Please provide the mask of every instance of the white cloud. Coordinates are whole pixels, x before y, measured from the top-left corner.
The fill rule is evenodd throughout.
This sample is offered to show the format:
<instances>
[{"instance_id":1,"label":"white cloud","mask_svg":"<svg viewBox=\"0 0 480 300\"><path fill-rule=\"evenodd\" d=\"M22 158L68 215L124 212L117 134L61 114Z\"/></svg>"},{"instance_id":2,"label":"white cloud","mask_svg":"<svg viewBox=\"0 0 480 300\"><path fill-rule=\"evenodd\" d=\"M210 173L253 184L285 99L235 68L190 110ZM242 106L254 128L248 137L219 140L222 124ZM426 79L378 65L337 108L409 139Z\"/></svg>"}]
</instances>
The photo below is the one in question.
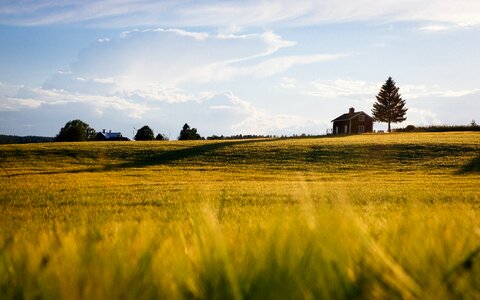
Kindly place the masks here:
<instances>
[{"instance_id":1,"label":"white cloud","mask_svg":"<svg viewBox=\"0 0 480 300\"><path fill-rule=\"evenodd\" d=\"M437 32L448 31L452 29L452 26L442 25L427 25L419 28L421 31L426 32Z\"/></svg>"},{"instance_id":2,"label":"white cloud","mask_svg":"<svg viewBox=\"0 0 480 300\"><path fill-rule=\"evenodd\" d=\"M320 62L336 60L346 55L343 54L316 54L314 55L305 55L285 56L272 58L264 61L256 65L240 68L239 67L238 73L244 75L260 77L268 77L277 74L281 73L295 66L303 65L307 65Z\"/></svg>"},{"instance_id":3,"label":"white cloud","mask_svg":"<svg viewBox=\"0 0 480 300\"><path fill-rule=\"evenodd\" d=\"M115 96L108 96L88 95L76 93L72 93L62 90L53 90L40 88L20 87L12 87L9 94L1 96L0 101L0 111L15 110L21 110L25 108L38 108L42 105L62 105L70 103L84 103L94 107L98 111L109 110L122 111L126 112L127 117L139 118L147 111L147 107L143 104L139 104L121 97Z\"/></svg>"},{"instance_id":4,"label":"white cloud","mask_svg":"<svg viewBox=\"0 0 480 300\"><path fill-rule=\"evenodd\" d=\"M335 80L319 80L311 82L308 87L300 87L302 93L308 95L325 98L339 98L344 97L351 98L362 97L360 98L369 97L373 99L380 89L384 82L371 82L359 80L343 79L337 79ZM401 88L399 91L404 99L412 99L434 97L434 98L443 97L448 97L452 98L465 96L480 93L480 89L461 89L457 90L443 89L438 86L432 86L408 84L396 85Z\"/></svg>"},{"instance_id":5,"label":"white cloud","mask_svg":"<svg viewBox=\"0 0 480 300\"><path fill-rule=\"evenodd\" d=\"M310 87L302 91L303 94L325 98L349 97L366 96L374 96L378 91L381 86L381 83L375 83L358 80L342 79L338 79L334 80L320 80L311 82Z\"/></svg>"},{"instance_id":6,"label":"white cloud","mask_svg":"<svg viewBox=\"0 0 480 300\"><path fill-rule=\"evenodd\" d=\"M297 81L295 78L287 77L283 77L281 80L280 86L287 89L294 89L296 87Z\"/></svg>"},{"instance_id":7,"label":"white cloud","mask_svg":"<svg viewBox=\"0 0 480 300\"><path fill-rule=\"evenodd\" d=\"M224 62L228 64L235 63L271 55L283 48L292 47L298 44L294 41L285 40L280 36L271 31L267 31L263 33L245 34L240 35L236 34L225 34L219 33L215 38L222 40L234 40L255 41L263 43L266 47L266 50L257 54L231 60Z\"/></svg>"},{"instance_id":8,"label":"white cloud","mask_svg":"<svg viewBox=\"0 0 480 300\"><path fill-rule=\"evenodd\" d=\"M472 27L472 25L463 23L432 23L434 24L430 24L419 27L419 30L425 33L437 33L448 32L456 30L465 29Z\"/></svg>"},{"instance_id":9,"label":"white cloud","mask_svg":"<svg viewBox=\"0 0 480 300\"><path fill-rule=\"evenodd\" d=\"M202 32L193 32L172 28L168 29L156 28L140 30L135 29L121 33L120 37L108 43L98 43L84 50L77 61L71 65L69 72L58 72L45 82L44 87L48 89L63 89L73 92L107 95L114 93L130 91L152 91L152 86L169 86L174 87L182 85L230 81L237 77L267 77L282 73L295 66L313 64L318 62L336 60L346 55L342 54L317 54L280 56L279 53L282 49L296 46L296 42L285 39L271 31L243 34L224 33L213 35Z\"/></svg>"},{"instance_id":10,"label":"white cloud","mask_svg":"<svg viewBox=\"0 0 480 300\"><path fill-rule=\"evenodd\" d=\"M132 126L140 126L148 123L159 132L168 133L174 133L186 122L198 128L201 134L205 135L220 134L226 135L239 134L279 134L321 133L324 124L317 120L308 120L296 115L284 114L271 114L256 107L251 103L235 95L231 92L204 92L196 94L189 94L182 90L177 88L161 86L151 86L152 90L126 92L122 94L106 95L91 95L59 90L18 86L10 86L2 84L0 88L3 94L0 98L0 127L8 131L20 128L28 128L28 134L53 135L52 128L60 128L68 119L79 118L94 126L101 128L107 127L123 131L128 135ZM36 131L41 129L39 123L49 123L49 132L32 132L32 124ZM176 138L175 134L170 138ZM12 122L13 117L16 121Z\"/></svg>"},{"instance_id":11,"label":"white cloud","mask_svg":"<svg viewBox=\"0 0 480 300\"><path fill-rule=\"evenodd\" d=\"M235 132L246 134L250 133L255 134L272 134L277 135L308 134L325 134L324 130L331 125L327 122L316 120L310 120L297 115L283 114L279 114L271 115L264 112L260 111L232 127Z\"/></svg>"},{"instance_id":12,"label":"white cloud","mask_svg":"<svg viewBox=\"0 0 480 300\"><path fill-rule=\"evenodd\" d=\"M2 96L0 96L0 111L18 111L24 108L38 108L42 103L41 101L32 99L21 99Z\"/></svg>"},{"instance_id":13,"label":"white cloud","mask_svg":"<svg viewBox=\"0 0 480 300\"><path fill-rule=\"evenodd\" d=\"M181 36L185 36L190 37L196 40L201 40L199 41L206 40L209 36L209 34L204 32L192 32L180 29L173 28L169 29L156 28L158 29L154 29L151 31L158 32L169 32L177 34Z\"/></svg>"},{"instance_id":14,"label":"white cloud","mask_svg":"<svg viewBox=\"0 0 480 300\"><path fill-rule=\"evenodd\" d=\"M203 65L189 71L179 82L194 82L205 83L213 81L223 81L230 80L237 77L252 78L265 78L280 74L296 66L307 65L322 62L336 60L346 55L340 54L317 54L315 55L307 55L285 56L276 57L262 60L258 62L256 61L249 62L245 64L243 61L247 61L251 58L240 59L234 62L230 61L213 63L208 65Z\"/></svg>"},{"instance_id":15,"label":"white cloud","mask_svg":"<svg viewBox=\"0 0 480 300\"><path fill-rule=\"evenodd\" d=\"M410 124L415 124L418 126L439 125L443 123L442 122L436 113L435 113L430 110L412 107L408 109L408 118L407 122Z\"/></svg>"},{"instance_id":16,"label":"white cloud","mask_svg":"<svg viewBox=\"0 0 480 300\"><path fill-rule=\"evenodd\" d=\"M149 28L145 29L134 29L121 32L119 36L122 38L127 38L137 33L157 32L162 33L172 33L180 36L189 37L199 41L206 40L209 36L210 35L206 32L199 32L187 31L182 29L176 28Z\"/></svg>"},{"instance_id":17,"label":"white cloud","mask_svg":"<svg viewBox=\"0 0 480 300\"><path fill-rule=\"evenodd\" d=\"M110 38L106 37L108 38L101 38L97 39L97 42L101 43L106 42L110 42Z\"/></svg>"},{"instance_id":18,"label":"white cloud","mask_svg":"<svg viewBox=\"0 0 480 300\"><path fill-rule=\"evenodd\" d=\"M480 93L480 89L463 89L457 90L443 89L438 86L413 85L412 85L407 84L401 87L401 93L405 98L414 99L418 98L435 97L451 97L449 98L463 97L469 95L476 94Z\"/></svg>"},{"instance_id":19,"label":"white cloud","mask_svg":"<svg viewBox=\"0 0 480 300\"><path fill-rule=\"evenodd\" d=\"M21 88L24 86L22 85L13 85L0 82L0 96L4 96L5 97L9 95L11 95L15 93Z\"/></svg>"},{"instance_id":20,"label":"white cloud","mask_svg":"<svg viewBox=\"0 0 480 300\"><path fill-rule=\"evenodd\" d=\"M173 86L169 86L164 84L150 84L150 85L142 87L142 89L120 91L116 92L117 95L121 95L128 98L141 99L147 101L157 101L169 103L179 103L183 102L194 101L197 99L202 99L202 97L197 98L194 94L189 94L185 91L179 88Z\"/></svg>"},{"instance_id":21,"label":"white cloud","mask_svg":"<svg viewBox=\"0 0 480 300\"><path fill-rule=\"evenodd\" d=\"M140 31L139 29L131 29L133 30L129 30L121 32L120 35L121 38L126 38L130 36L132 34L137 32L141 32Z\"/></svg>"},{"instance_id":22,"label":"white cloud","mask_svg":"<svg viewBox=\"0 0 480 300\"><path fill-rule=\"evenodd\" d=\"M101 1L88 0L82 1L66 1L54 0L42 3L26 0L20 0L1 6L0 15L4 24L38 25L52 24L80 23L92 26L124 27L133 26L207 26L233 28L273 25L291 26L346 22L365 21L393 22L400 21L421 21L440 22L471 26L480 25L480 3L476 0L453 1L449 0L428 0L419 2L415 0L386 0L382 1L362 0L270 0L222 1L218 0L204 1L156 1L152 0L136 1L111 0Z\"/></svg>"}]
</instances>

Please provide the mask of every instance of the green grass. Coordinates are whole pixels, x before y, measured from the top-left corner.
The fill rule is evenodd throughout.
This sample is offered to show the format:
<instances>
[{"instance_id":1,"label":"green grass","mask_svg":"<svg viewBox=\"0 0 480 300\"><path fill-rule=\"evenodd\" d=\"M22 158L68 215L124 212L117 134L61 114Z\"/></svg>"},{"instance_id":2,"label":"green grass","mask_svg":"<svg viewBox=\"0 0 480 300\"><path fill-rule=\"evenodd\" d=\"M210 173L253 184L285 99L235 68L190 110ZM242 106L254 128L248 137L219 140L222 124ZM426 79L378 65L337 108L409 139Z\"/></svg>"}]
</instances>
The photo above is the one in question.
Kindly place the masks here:
<instances>
[{"instance_id":1,"label":"green grass","mask_svg":"<svg viewBox=\"0 0 480 300\"><path fill-rule=\"evenodd\" d=\"M61 143L0 146L0 299L31 298L101 299L178 298L215 299L352 299L417 298L421 299L480 298L480 132L366 135L326 138L175 142Z\"/></svg>"}]
</instances>

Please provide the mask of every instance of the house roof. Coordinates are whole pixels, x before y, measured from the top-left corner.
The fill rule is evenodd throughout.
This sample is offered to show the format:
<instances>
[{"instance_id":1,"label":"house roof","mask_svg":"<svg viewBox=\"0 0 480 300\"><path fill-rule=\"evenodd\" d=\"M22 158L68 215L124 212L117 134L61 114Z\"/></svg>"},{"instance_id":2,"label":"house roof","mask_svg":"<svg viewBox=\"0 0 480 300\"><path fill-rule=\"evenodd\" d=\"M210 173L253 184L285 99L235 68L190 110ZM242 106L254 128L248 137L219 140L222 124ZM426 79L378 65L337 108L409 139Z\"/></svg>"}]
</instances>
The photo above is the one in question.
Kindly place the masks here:
<instances>
[{"instance_id":1,"label":"house roof","mask_svg":"<svg viewBox=\"0 0 480 300\"><path fill-rule=\"evenodd\" d=\"M120 132L108 132L103 135L105 135L107 139L113 138L117 138L122 136Z\"/></svg>"},{"instance_id":2,"label":"house roof","mask_svg":"<svg viewBox=\"0 0 480 300\"><path fill-rule=\"evenodd\" d=\"M96 134L102 134L107 139L115 138L119 138L123 136L122 135L120 132L99 132Z\"/></svg>"},{"instance_id":3,"label":"house roof","mask_svg":"<svg viewBox=\"0 0 480 300\"><path fill-rule=\"evenodd\" d=\"M331 122L340 121L348 121L354 118L359 115L363 114L367 117L373 119L369 115L362 111L360 111L352 114L348 113L346 113L342 115L331 121Z\"/></svg>"}]
</instances>

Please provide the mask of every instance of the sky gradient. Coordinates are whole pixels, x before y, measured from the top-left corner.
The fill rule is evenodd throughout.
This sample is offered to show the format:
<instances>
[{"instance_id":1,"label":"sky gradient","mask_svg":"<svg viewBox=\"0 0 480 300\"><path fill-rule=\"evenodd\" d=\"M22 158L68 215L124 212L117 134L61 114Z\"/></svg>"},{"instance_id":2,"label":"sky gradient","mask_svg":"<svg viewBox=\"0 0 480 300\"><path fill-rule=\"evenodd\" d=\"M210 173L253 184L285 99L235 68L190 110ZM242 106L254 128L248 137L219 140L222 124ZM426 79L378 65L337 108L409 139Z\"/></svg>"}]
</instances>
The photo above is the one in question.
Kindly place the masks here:
<instances>
[{"instance_id":1,"label":"sky gradient","mask_svg":"<svg viewBox=\"0 0 480 300\"><path fill-rule=\"evenodd\" d=\"M408 107L407 121L392 126L447 124L468 124L473 120L480 121L480 56L480 1L347 0L295 1L119 1L12 1L0 1L0 134L55 136L67 121L79 118L98 130L104 129L122 132L125 136L132 137L135 129L147 124L155 131L175 139L184 123L197 128L201 135L266 134L323 134L331 125L330 121L345 112L352 106L370 114L378 90L389 76L395 80ZM386 129L386 124L376 123L374 129Z\"/></svg>"}]
</instances>

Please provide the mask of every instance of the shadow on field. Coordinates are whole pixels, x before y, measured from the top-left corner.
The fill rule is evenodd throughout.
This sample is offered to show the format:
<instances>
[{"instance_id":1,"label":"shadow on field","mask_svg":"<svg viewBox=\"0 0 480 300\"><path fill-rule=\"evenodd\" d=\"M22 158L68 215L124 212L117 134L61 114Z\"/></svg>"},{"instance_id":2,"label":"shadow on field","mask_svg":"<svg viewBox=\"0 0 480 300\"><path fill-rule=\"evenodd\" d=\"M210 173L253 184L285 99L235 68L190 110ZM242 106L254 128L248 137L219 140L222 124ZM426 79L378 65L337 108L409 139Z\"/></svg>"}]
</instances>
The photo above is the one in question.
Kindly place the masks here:
<instances>
[{"instance_id":1,"label":"shadow on field","mask_svg":"<svg viewBox=\"0 0 480 300\"><path fill-rule=\"evenodd\" d=\"M461 174L472 173L480 173L480 156L478 156L475 158L467 164L461 169L459 173Z\"/></svg>"},{"instance_id":2,"label":"shadow on field","mask_svg":"<svg viewBox=\"0 0 480 300\"><path fill-rule=\"evenodd\" d=\"M270 142L275 140L269 139L259 140L253 140L231 141L211 143L190 147L168 151L159 151L154 148L137 152L130 156L124 158L127 162L116 164L111 164L102 166L72 170L49 171L29 173L11 174L6 173L7 177L12 177L35 174L40 175L67 174L72 174L94 172L100 172L132 168L140 168L158 165L164 165L187 159L192 159L198 156L205 156L208 160L209 154L212 160L218 159L219 154L214 152L221 149L241 144L255 143Z\"/></svg>"},{"instance_id":3,"label":"shadow on field","mask_svg":"<svg viewBox=\"0 0 480 300\"><path fill-rule=\"evenodd\" d=\"M342 172L352 170L383 170L387 168L392 171L413 171L418 170L453 173L458 174L480 172L480 158L477 147L467 145L397 144L346 144L331 145L320 142L281 144L264 147L259 145L280 140L282 139L250 139L252 140L215 141L196 144L177 144L175 149L154 146L129 148L125 149L121 147L101 148L61 149L39 149L32 151L10 152L6 153L11 160L22 159L34 161L38 159L46 159L50 158L64 162L71 167L61 168L62 164L56 169L33 170L26 168L31 173L23 173L11 174L8 169L3 170L6 177L29 175L69 174L112 171L133 168L178 164L184 166L222 166L241 165L245 166L261 164L275 169L282 168L293 170L303 170L307 167L312 169L333 172ZM477 157L467 164L463 166L458 158L465 157ZM258 144L253 146L233 148L238 145L248 144ZM41 167L49 164L40 164Z\"/></svg>"},{"instance_id":4,"label":"shadow on field","mask_svg":"<svg viewBox=\"0 0 480 300\"><path fill-rule=\"evenodd\" d=\"M208 156L208 154L212 154L216 151L225 148L241 144L265 142L270 140L247 140L243 141L239 141L223 142L204 144L187 148L173 150L169 151L159 152L154 149L137 153L132 161L119 164L114 166L114 168L128 168L145 167L172 163L178 161L193 158L199 156Z\"/></svg>"}]
</instances>

